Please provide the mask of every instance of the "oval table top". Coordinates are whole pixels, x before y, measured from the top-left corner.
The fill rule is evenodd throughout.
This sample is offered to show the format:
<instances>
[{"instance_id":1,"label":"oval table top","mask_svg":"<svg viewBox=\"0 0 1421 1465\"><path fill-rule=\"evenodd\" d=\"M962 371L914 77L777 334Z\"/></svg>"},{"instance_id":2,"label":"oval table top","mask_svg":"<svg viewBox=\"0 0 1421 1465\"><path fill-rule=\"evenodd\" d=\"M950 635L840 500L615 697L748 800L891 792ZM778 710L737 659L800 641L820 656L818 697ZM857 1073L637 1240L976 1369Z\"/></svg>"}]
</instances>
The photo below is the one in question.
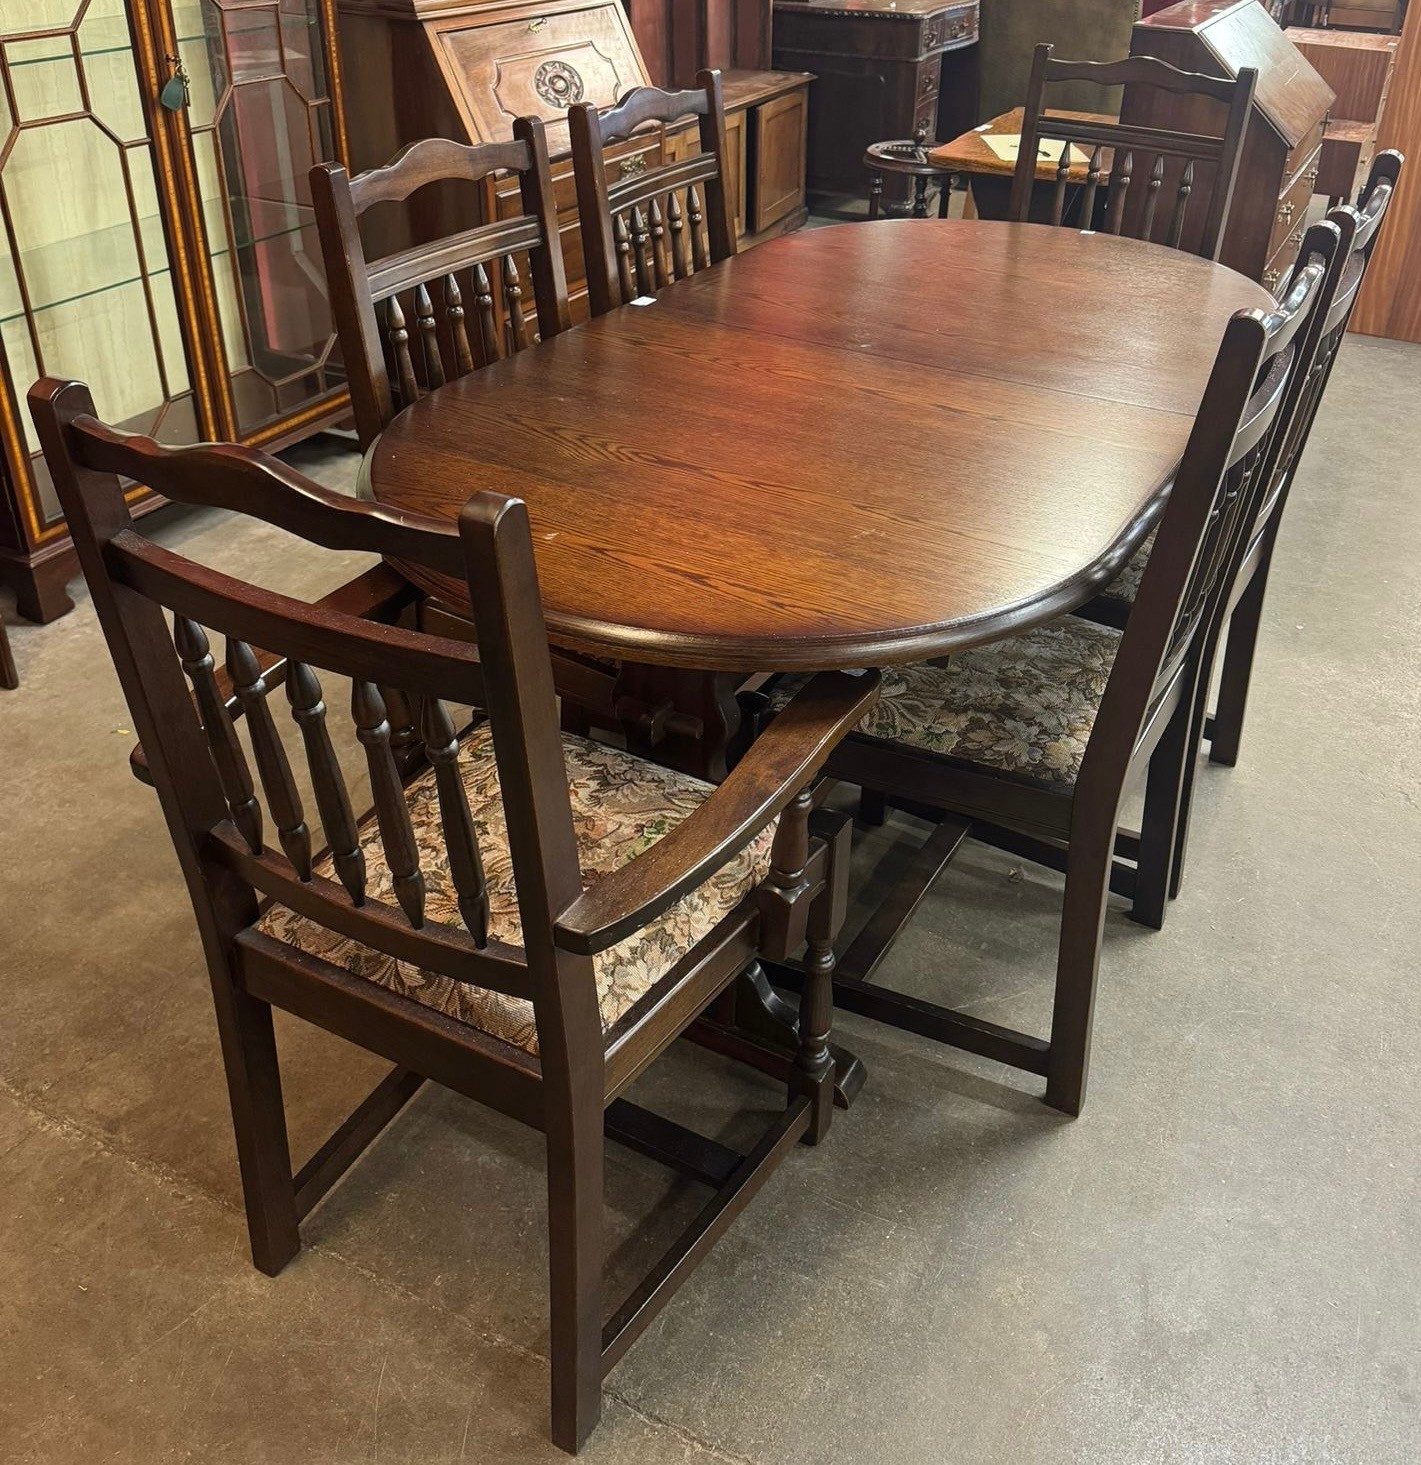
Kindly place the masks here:
<instances>
[{"instance_id":1,"label":"oval table top","mask_svg":"<svg viewBox=\"0 0 1421 1465\"><path fill-rule=\"evenodd\" d=\"M1161 246L1043 226L974 221L883 220L789 234L676 284L647 306L628 306L438 389L399 415L371 449L368 488L379 502L452 517L475 490L492 489L527 500L549 630L558 641L623 660L717 671L808 670L889 664L945 654L1035 625L1088 599L1146 535L1180 458L1229 314L1273 303L1264 288L1226 268ZM416 583L456 605L468 603L463 587L402 565Z\"/></svg>"}]
</instances>

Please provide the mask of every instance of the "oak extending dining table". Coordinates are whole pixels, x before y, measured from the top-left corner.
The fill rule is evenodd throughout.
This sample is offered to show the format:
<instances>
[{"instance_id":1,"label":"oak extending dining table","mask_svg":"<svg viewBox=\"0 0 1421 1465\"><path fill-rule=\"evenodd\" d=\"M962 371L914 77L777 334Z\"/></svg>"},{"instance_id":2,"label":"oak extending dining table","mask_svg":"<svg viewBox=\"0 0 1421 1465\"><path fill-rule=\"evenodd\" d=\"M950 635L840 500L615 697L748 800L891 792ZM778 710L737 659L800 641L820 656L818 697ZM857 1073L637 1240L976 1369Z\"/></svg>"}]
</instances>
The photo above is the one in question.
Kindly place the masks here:
<instances>
[{"instance_id":1,"label":"oak extending dining table","mask_svg":"<svg viewBox=\"0 0 1421 1465\"><path fill-rule=\"evenodd\" d=\"M1229 314L1273 303L1263 287L1220 265L1149 243L1033 225L978 221L885 220L802 231L753 249L660 293L437 388L396 418L366 456L364 489L384 504L452 517L475 490L492 489L527 500L549 630L559 643L619 663L616 704L633 747L712 778L722 777L741 725L736 693L749 673L879 666L941 656L1035 626L1082 603L1114 575L1151 528L1179 460ZM457 610L466 600L461 585L400 566L420 588Z\"/></svg>"}]
</instances>

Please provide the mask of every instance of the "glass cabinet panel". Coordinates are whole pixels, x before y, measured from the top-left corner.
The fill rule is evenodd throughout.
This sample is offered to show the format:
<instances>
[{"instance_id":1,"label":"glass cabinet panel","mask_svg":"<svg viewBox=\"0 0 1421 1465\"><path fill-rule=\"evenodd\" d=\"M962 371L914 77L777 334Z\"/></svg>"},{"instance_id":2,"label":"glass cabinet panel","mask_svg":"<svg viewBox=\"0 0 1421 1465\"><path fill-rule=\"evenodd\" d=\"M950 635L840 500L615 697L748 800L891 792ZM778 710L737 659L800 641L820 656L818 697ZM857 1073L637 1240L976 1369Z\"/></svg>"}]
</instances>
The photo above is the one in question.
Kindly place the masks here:
<instances>
[{"instance_id":1,"label":"glass cabinet panel","mask_svg":"<svg viewBox=\"0 0 1421 1465\"><path fill-rule=\"evenodd\" d=\"M125 0L4 0L0 7L0 352L12 391L21 398L33 380L44 373L76 377L90 384L102 416L169 441L194 441L198 423L179 320L173 264L158 201L154 153L138 89L139 70ZM59 520L58 504L43 477L38 485L40 527ZM31 455L37 448L26 411L18 413Z\"/></svg>"},{"instance_id":2,"label":"glass cabinet panel","mask_svg":"<svg viewBox=\"0 0 1421 1465\"><path fill-rule=\"evenodd\" d=\"M177 0L174 9L181 53L192 82L188 113L239 433L248 437L344 381L331 359L335 342L308 182L311 165L335 156L334 120L320 0Z\"/></svg>"}]
</instances>

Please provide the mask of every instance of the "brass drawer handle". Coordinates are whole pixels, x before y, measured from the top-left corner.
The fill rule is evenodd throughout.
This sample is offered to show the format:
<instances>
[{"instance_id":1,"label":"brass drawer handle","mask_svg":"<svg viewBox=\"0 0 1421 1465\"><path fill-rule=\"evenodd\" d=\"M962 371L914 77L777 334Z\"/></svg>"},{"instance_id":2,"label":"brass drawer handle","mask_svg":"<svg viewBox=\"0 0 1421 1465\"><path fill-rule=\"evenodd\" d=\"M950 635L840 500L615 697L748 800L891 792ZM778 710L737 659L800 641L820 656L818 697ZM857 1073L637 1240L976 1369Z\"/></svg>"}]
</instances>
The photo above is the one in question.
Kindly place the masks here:
<instances>
[{"instance_id":1,"label":"brass drawer handle","mask_svg":"<svg viewBox=\"0 0 1421 1465\"><path fill-rule=\"evenodd\" d=\"M535 33L545 29L548 24L548 19L545 17L540 17L529 22L527 28L530 33Z\"/></svg>"},{"instance_id":2,"label":"brass drawer handle","mask_svg":"<svg viewBox=\"0 0 1421 1465\"><path fill-rule=\"evenodd\" d=\"M636 177L646 172L648 166L647 155L642 153L625 158L620 165L620 178Z\"/></svg>"},{"instance_id":3,"label":"brass drawer handle","mask_svg":"<svg viewBox=\"0 0 1421 1465\"><path fill-rule=\"evenodd\" d=\"M1300 247L1303 241L1304 235L1304 231L1299 229L1289 236L1288 243L1291 245Z\"/></svg>"},{"instance_id":4,"label":"brass drawer handle","mask_svg":"<svg viewBox=\"0 0 1421 1465\"><path fill-rule=\"evenodd\" d=\"M1286 222L1291 219L1295 211L1295 205L1290 202L1286 202L1279 206L1278 215L1278 222Z\"/></svg>"},{"instance_id":5,"label":"brass drawer handle","mask_svg":"<svg viewBox=\"0 0 1421 1465\"><path fill-rule=\"evenodd\" d=\"M1265 286L1271 290L1277 286L1281 277L1281 271L1277 269L1266 270L1263 276L1263 282Z\"/></svg>"},{"instance_id":6,"label":"brass drawer handle","mask_svg":"<svg viewBox=\"0 0 1421 1465\"><path fill-rule=\"evenodd\" d=\"M1310 187L1315 184L1319 175L1319 169L1315 167L1306 174L1306 179Z\"/></svg>"}]
</instances>

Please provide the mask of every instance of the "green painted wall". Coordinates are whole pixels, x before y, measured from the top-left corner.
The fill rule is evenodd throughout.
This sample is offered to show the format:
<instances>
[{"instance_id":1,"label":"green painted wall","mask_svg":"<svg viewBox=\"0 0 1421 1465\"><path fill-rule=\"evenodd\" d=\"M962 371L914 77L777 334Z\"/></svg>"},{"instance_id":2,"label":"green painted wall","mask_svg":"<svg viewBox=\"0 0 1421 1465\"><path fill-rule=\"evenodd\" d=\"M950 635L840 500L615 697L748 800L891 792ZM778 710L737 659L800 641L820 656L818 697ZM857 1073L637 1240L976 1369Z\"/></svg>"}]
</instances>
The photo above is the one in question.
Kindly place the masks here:
<instances>
[{"instance_id":1,"label":"green painted wall","mask_svg":"<svg viewBox=\"0 0 1421 1465\"><path fill-rule=\"evenodd\" d=\"M981 0L980 17L981 116L986 120L1024 102L1033 51L1038 42L1052 42L1059 57L1075 60L1113 60L1128 54L1130 31L1138 12L1138 0ZM1050 90L1050 104L1064 108L1095 111L1116 111L1119 103L1097 87L1065 85Z\"/></svg>"}]
</instances>

